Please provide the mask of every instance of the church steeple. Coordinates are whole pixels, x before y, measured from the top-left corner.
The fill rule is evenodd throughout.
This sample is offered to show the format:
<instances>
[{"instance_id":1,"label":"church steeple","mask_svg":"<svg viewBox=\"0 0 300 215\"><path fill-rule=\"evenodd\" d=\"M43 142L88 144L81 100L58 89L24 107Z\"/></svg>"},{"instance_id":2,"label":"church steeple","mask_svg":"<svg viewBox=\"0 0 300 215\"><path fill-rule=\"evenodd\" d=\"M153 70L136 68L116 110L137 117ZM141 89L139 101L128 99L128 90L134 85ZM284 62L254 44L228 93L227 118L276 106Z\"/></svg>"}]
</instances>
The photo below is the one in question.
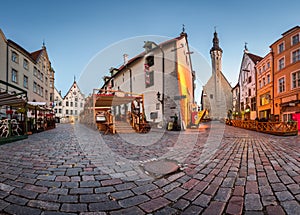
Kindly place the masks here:
<instances>
[{"instance_id":1,"label":"church steeple","mask_svg":"<svg viewBox=\"0 0 300 215\"><path fill-rule=\"evenodd\" d=\"M211 52L216 50L219 51L223 52L219 45L219 41L218 36L216 30L217 29L215 29L213 41L213 46L210 51Z\"/></svg>"}]
</instances>

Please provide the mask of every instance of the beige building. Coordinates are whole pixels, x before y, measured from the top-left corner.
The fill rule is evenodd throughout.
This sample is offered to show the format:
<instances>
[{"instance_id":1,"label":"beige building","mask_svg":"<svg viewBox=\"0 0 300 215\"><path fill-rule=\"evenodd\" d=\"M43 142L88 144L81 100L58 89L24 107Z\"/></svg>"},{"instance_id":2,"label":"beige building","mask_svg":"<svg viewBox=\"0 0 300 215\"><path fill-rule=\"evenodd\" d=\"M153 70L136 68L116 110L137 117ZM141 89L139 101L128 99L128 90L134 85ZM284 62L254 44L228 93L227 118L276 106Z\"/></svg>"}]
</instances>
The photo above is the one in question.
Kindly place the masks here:
<instances>
[{"instance_id":1,"label":"beige building","mask_svg":"<svg viewBox=\"0 0 300 215\"><path fill-rule=\"evenodd\" d=\"M187 36L184 30L179 37L157 44L151 41L145 42L144 47L146 51L129 60L127 55L124 55L124 63L119 69L113 68L110 70L111 75L104 77L104 82L103 89L110 89L141 94L144 94L144 101L146 120L157 123L161 126L173 119L169 118L177 113L179 123L183 129L191 124L191 112L194 101L194 71L193 73ZM130 109L130 105L125 105L114 108L117 120L118 115L124 114Z\"/></svg>"},{"instance_id":2,"label":"beige building","mask_svg":"<svg viewBox=\"0 0 300 215\"><path fill-rule=\"evenodd\" d=\"M228 111L232 109L232 88L230 84L222 72L222 54L223 52L219 45L219 41L218 37L217 32L214 32L213 45L210 51L211 58L212 62L212 75L211 77L203 88L201 99L202 104L202 108L208 110L208 117L213 120L219 120L227 118Z\"/></svg>"},{"instance_id":3,"label":"beige building","mask_svg":"<svg viewBox=\"0 0 300 215\"><path fill-rule=\"evenodd\" d=\"M256 74L257 74L255 66L261 59L263 58L254 54L251 53L250 54L245 44L245 47L243 56L240 69L238 82L239 86L240 98L240 115L242 119L249 119L253 120L256 119L257 115L256 94Z\"/></svg>"},{"instance_id":4,"label":"beige building","mask_svg":"<svg viewBox=\"0 0 300 215\"><path fill-rule=\"evenodd\" d=\"M62 91L58 91L55 87L54 97L54 101L55 107L54 105L55 116L60 119L61 122L73 122L79 120L79 116L81 112L84 108L85 98L84 94L81 92L76 81L75 82L75 78L74 81L70 88L64 97L62 97L61 92Z\"/></svg>"},{"instance_id":5,"label":"beige building","mask_svg":"<svg viewBox=\"0 0 300 215\"><path fill-rule=\"evenodd\" d=\"M34 52L29 52L19 45L13 41L6 38L0 28L0 80L1 80L27 91L28 101L41 102L46 102L47 107L52 107L54 98L53 99L54 91L54 76L55 72L51 66L51 63L48 56L46 48L44 44L41 49Z\"/></svg>"}]
</instances>

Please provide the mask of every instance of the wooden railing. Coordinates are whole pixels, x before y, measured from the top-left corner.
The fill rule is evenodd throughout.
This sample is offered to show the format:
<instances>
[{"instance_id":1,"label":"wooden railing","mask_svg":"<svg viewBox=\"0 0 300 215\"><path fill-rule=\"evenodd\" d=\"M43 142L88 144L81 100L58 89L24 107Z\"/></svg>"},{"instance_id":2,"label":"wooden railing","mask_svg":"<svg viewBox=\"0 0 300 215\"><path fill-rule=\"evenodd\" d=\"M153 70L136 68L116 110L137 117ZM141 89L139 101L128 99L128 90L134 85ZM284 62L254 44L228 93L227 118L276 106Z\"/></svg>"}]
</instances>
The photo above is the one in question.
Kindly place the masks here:
<instances>
[{"instance_id":1,"label":"wooden railing","mask_svg":"<svg viewBox=\"0 0 300 215\"><path fill-rule=\"evenodd\" d=\"M241 128L267 133L276 135L285 136L298 135L298 126L297 122L261 122L253 120L228 120L227 119L226 124Z\"/></svg>"}]
</instances>

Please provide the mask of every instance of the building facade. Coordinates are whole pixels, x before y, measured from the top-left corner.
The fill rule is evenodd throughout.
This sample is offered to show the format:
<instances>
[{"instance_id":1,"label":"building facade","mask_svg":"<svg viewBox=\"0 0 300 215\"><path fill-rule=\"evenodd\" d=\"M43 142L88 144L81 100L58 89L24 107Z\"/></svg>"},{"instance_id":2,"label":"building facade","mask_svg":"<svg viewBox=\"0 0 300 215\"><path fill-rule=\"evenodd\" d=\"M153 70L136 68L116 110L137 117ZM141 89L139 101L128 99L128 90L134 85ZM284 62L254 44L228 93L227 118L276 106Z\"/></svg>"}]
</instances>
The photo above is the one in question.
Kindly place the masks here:
<instances>
[{"instance_id":1,"label":"building facade","mask_svg":"<svg viewBox=\"0 0 300 215\"><path fill-rule=\"evenodd\" d=\"M293 119L299 119L300 123L300 38L300 27L296 26L282 34L282 37L275 42L270 46L274 61L274 103L274 113L277 120L284 121L289 121Z\"/></svg>"},{"instance_id":2,"label":"building facade","mask_svg":"<svg viewBox=\"0 0 300 215\"><path fill-rule=\"evenodd\" d=\"M228 114L228 111L232 109L232 88L230 84L225 77L222 72L222 55L223 51L220 47L217 32L214 32L213 45L210 51L212 66L212 75L211 77L203 88L201 101L202 103L202 108L208 110L208 117L214 120L219 120L227 118Z\"/></svg>"},{"instance_id":3,"label":"building facade","mask_svg":"<svg viewBox=\"0 0 300 215\"><path fill-rule=\"evenodd\" d=\"M179 122L183 128L189 126L191 119L191 112L194 102L194 80L195 76L192 67L188 42L187 35L183 30L179 37L157 44L151 41L147 41L144 45L145 51L133 58L128 60L128 56L124 54L124 64L119 68L112 68L109 76L104 77L104 84L102 89L120 90L126 92L130 92L144 95L145 116L147 120L158 124L163 127L171 119L170 117L175 115L179 116ZM120 114L125 114L129 109L129 105L123 105L125 106L113 108L117 117Z\"/></svg>"},{"instance_id":4,"label":"building facade","mask_svg":"<svg viewBox=\"0 0 300 215\"><path fill-rule=\"evenodd\" d=\"M54 98L55 104L54 110L55 112L55 116L60 119L61 122L74 122L78 120L79 120L79 116L81 112L84 108L85 98L84 94L81 92L75 79L72 85L64 97L62 97L61 92L62 91L57 91L56 87L55 89Z\"/></svg>"},{"instance_id":5,"label":"building facade","mask_svg":"<svg viewBox=\"0 0 300 215\"><path fill-rule=\"evenodd\" d=\"M240 69L238 82L240 93L240 108L241 114L240 114L242 119L249 119L253 120L256 119L257 115L256 92L257 91L256 86L256 70L255 65L263 58L261 57L251 53L250 54L245 44L245 47L243 56Z\"/></svg>"},{"instance_id":6,"label":"building facade","mask_svg":"<svg viewBox=\"0 0 300 215\"><path fill-rule=\"evenodd\" d=\"M55 73L51 65L48 54L44 43L41 49L31 53L26 50L22 47L13 41L6 38L0 28L0 70L1 68L0 76L0 80L1 80L20 88L27 92L28 101L39 102L46 102L46 106L51 108L53 104L54 88L54 77Z\"/></svg>"},{"instance_id":7,"label":"building facade","mask_svg":"<svg viewBox=\"0 0 300 215\"><path fill-rule=\"evenodd\" d=\"M258 118L261 119L273 120L274 112L273 101L274 97L273 86L273 62L272 53L270 52L260 61L256 64L256 69L257 73L256 77L257 89L257 103L256 101L257 106Z\"/></svg>"}]
</instances>

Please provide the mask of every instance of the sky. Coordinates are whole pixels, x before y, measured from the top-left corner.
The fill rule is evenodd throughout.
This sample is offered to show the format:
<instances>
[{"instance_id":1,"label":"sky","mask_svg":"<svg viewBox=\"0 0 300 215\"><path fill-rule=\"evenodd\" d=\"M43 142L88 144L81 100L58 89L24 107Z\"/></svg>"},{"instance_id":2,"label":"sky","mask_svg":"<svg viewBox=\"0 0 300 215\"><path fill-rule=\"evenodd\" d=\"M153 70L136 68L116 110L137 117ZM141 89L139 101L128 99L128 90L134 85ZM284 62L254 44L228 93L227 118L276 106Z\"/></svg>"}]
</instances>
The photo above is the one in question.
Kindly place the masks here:
<instances>
[{"instance_id":1,"label":"sky","mask_svg":"<svg viewBox=\"0 0 300 215\"><path fill-rule=\"evenodd\" d=\"M0 0L0 27L7 39L11 39L30 52L40 49L44 40L53 67L55 71L55 87L65 95L73 83L75 76L80 88L86 95L92 92L91 89L102 86L102 77L109 74L109 67L118 67L123 61L122 56L125 52L131 58L143 51L143 40L150 39L158 43L165 40L179 36L182 30L182 24L184 24L190 46L193 51L192 58L193 68L197 75L197 94L201 93L202 86L206 83L211 73L208 68L211 64L209 51L212 46L213 35L215 27L219 37L220 46L223 50L222 71L233 87L237 82L245 43L246 41L249 52L263 57L268 53L270 45L281 37L282 33L299 24L300 18L300 2L295 0L284 2L277 0L269 1L253 0L249 1L231 0L226 1L188 0L154 0L150 1L140 0L89 0L85 1L75 0L48 0L6 1ZM91 66L95 60L99 63ZM88 70L94 70L91 74Z\"/></svg>"}]
</instances>

